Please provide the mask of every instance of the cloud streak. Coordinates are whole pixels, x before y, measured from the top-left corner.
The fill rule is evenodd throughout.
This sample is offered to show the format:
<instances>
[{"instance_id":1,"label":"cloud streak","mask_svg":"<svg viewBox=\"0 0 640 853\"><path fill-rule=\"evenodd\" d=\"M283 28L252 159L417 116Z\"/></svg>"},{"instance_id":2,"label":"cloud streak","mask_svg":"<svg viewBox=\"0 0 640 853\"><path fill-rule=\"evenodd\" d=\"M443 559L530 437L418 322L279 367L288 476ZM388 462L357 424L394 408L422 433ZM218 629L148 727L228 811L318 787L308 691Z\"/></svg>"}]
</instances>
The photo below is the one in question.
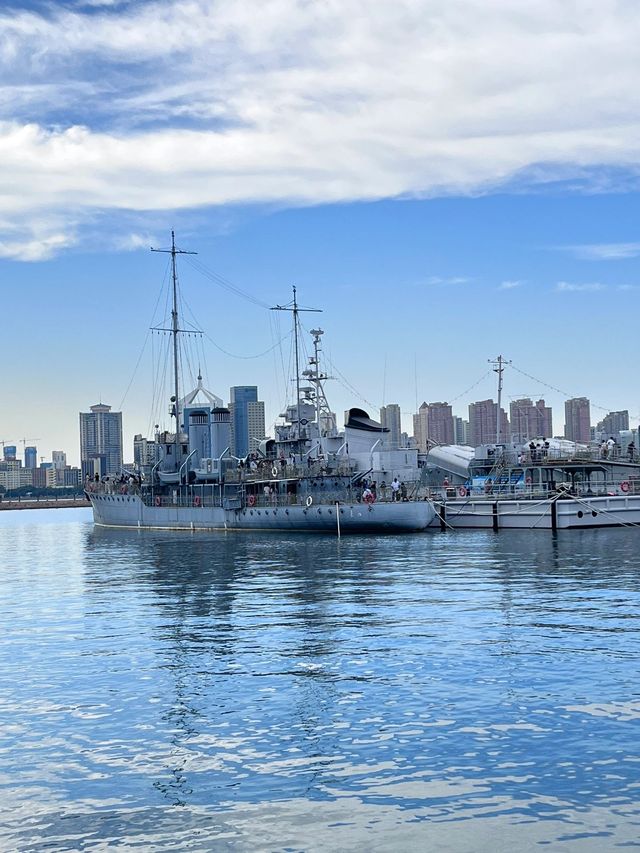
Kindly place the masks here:
<instances>
[{"instance_id":1,"label":"cloud streak","mask_svg":"<svg viewBox=\"0 0 640 853\"><path fill-rule=\"evenodd\" d=\"M556 286L556 290L559 292L595 292L605 290L606 286L603 284L598 282L590 283L572 283L564 281L559 281Z\"/></svg>"},{"instance_id":2,"label":"cloud streak","mask_svg":"<svg viewBox=\"0 0 640 853\"><path fill-rule=\"evenodd\" d=\"M613 243L591 244L579 245L564 247L576 257L580 259L600 261L613 260L621 260L634 258L640 256L640 242L629 242L625 243Z\"/></svg>"},{"instance_id":3,"label":"cloud streak","mask_svg":"<svg viewBox=\"0 0 640 853\"><path fill-rule=\"evenodd\" d=\"M635 5L625 0L602 0L597 9L580 0L564 9L551 0L541 0L530 9L516 8L510 0L461 0L460 4L423 0L383 0L365 11L360 0L331 0L311 5L303 0L231 0L227 3L170 0L142 4L90 3L40 14L26 8L0 15L0 216L14 223L23 234L3 235L5 254L33 256L32 244L68 230L71 243L76 223L86 214L191 209L246 203L316 204L329 202L479 193L577 176L597 181L601 169L621 167L628 175L640 173L636 46L640 35L640 21ZM55 221L49 232L41 223Z\"/></svg>"}]
</instances>

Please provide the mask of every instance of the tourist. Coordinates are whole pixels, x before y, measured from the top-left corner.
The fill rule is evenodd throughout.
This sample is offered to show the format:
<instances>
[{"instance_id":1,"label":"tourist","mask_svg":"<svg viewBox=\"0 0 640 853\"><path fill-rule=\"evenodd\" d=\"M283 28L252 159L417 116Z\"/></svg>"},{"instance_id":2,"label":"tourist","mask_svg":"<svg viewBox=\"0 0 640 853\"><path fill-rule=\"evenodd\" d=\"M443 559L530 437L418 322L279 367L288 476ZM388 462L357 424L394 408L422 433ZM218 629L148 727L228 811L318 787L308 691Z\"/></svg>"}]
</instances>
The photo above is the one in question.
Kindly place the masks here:
<instances>
[{"instance_id":1,"label":"tourist","mask_svg":"<svg viewBox=\"0 0 640 853\"><path fill-rule=\"evenodd\" d=\"M395 477L391 484L392 496L392 501L398 501L400 497L400 489L401 487L397 477Z\"/></svg>"},{"instance_id":2,"label":"tourist","mask_svg":"<svg viewBox=\"0 0 640 853\"><path fill-rule=\"evenodd\" d=\"M631 441L628 446L627 450L629 461L633 462L634 460L635 449L635 445L633 441Z\"/></svg>"},{"instance_id":3,"label":"tourist","mask_svg":"<svg viewBox=\"0 0 640 853\"><path fill-rule=\"evenodd\" d=\"M401 500L404 502L408 501L407 490L406 486L404 482L403 481L400 485L400 492Z\"/></svg>"}]
</instances>

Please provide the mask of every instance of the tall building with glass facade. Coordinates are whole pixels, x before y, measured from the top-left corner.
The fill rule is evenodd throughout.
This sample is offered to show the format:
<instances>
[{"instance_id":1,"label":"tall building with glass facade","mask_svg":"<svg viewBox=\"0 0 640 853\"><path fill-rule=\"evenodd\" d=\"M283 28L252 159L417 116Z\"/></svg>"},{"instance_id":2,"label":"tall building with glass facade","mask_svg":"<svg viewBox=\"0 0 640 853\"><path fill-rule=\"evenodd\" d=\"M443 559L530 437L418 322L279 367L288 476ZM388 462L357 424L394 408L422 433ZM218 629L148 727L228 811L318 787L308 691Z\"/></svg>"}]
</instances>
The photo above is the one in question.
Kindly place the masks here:
<instances>
[{"instance_id":1,"label":"tall building with glass facade","mask_svg":"<svg viewBox=\"0 0 640 853\"><path fill-rule=\"evenodd\" d=\"M24 452L24 467L28 469L35 469L38 467L37 458L37 448L34 446L26 446Z\"/></svg>"},{"instance_id":2,"label":"tall building with glass facade","mask_svg":"<svg viewBox=\"0 0 640 853\"><path fill-rule=\"evenodd\" d=\"M121 470L123 461L122 412L111 412L111 406L100 403L90 407L90 413L80 413L80 449L82 476L83 480L88 476L92 478L98 473L99 477L118 474Z\"/></svg>"},{"instance_id":3,"label":"tall building with glass facade","mask_svg":"<svg viewBox=\"0 0 640 853\"><path fill-rule=\"evenodd\" d=\"M243 458L257 449L259 442L265 438L265 418L264 403L258 400L258 386L235 386L230 388L231 438L232 452L236 457Z\"/></svg>"}]
</instances>

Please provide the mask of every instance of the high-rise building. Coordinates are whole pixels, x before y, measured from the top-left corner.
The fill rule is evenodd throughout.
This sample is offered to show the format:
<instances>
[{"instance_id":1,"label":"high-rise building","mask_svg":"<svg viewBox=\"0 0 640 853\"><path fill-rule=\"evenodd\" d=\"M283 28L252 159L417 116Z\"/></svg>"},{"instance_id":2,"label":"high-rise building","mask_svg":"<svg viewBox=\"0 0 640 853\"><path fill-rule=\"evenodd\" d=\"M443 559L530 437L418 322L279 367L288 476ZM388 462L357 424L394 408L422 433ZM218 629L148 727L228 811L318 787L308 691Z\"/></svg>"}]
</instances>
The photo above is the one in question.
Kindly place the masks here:
<instances>
[{"instance_id":1,"label":"high-rise building","mask_svg":"<svg viewBox=\"0 0 640 853\"><path fill-rule=\"evenodd\" d=\"M161 455L161 445L155 441L150 440L137 433L134 437L134 465L139 471L153 466L160 461Z\"/></svg>"},{"instance_id":2,"label":"high-rise building","mask_svg":"<svg viewBox=\"0 0 640 853\"><path fill-rule=\"evenodd\" d=\"M454 426L454 443L458 445L464 445L468 446L470 442L469 426L469 422L458 416L453 416Z\"/></svg>"},{"instance_id":3,"label":"high-rise building","mask_svg":"<svg viewBox=\"0 0 640 853\"><path fill-rule=\"evenodd\" d=\"M470 444L475 447L484 444L496 444L498 422L497 417L498 406L492 399L475 402L469 405L469 420ZM509 438L509 422L506 414L501 407L500 412L500 444L505 443Z\"/></svg>"},{"instance_id":4,"label":"high-rise building","mask_svg":"<svg viewBox=\"0 0 640 853\"><path fill-rule=\"evenodd\" d=\"M64 470L67 466L67 457L65 451L57 451L53 450L52 453L52 465L54 469L59 470Z\"/></svg>"},{"instance_id":5,"label":"high-rise building","mask_svg":"<svg viewBox=\"0 0 640 853\"><path fill-rule=\"evenodd\" d=\"M80 413L80 450L82 474L83 480L88 476L92 478L96 473L100 476L118 474L122 468L123 456L122 425L122 412L111 412L111 406L100 403L90 407L90 413Z\"/></svg>"},{"instance_id":6,"label":"high-rise building","mask_svg":"<svg viewBox=\"0 0 640 853\"><path fill-rule=\"evenodd\" d=\"M430 444L454 444L454 421L450 404L443 402L437 402L429 403L423 402L417 414L413 416L414 434L415 441L421 453L427 452Z\"/></svg>"},{"instance_id":7,"label":"high-rise building","mask_svg":"<svg viewBox=\"0 0 640 853\"><path fill-rule=\"evenodd\" d=\"M583 397L569 399L565 403L565 430L564 434L567 439L578 442L588 443L590 439L590 402L588 398Z\"/></svg>"},{"instance_id":8,"label":"high-rise building","mask_svg":"<svg viewBox=\"0 0 640 853\"><path fill-rule=\"evenodd\" d=\"M597 425L596 430L597 437L604 436L612 436L622 431L629 429L629 414L628 410L623 410L608 413Z\"/></svg>"},{"instance_id":9,"label":"high-rise building","mask_svg":"<svg viewBox=\"0 0 640 853\"><path fill-rule=\"evenodd\" d=\"M429 447L428 442L429 437L428 426L428 404L424 401L417 413L413 415L413 428L414 440L419 452L426 453Z\"/></svg>"},{"instance_id":10,"label":"high-rise building","mask_svg":"<svg viewBox=\"0 0 640 853\"><path fill-rule=\"evenodd\" d=\"M12 445L5 445L3 448L3 458L5 462L12 461L16 461L17 447Z\"/></svg>"},{"instance_id":11,"label":"high-rise building","mask_svg":"<svg viewBox=\"0 0 640 853\"><path fill-rule=\"evenodd\" d=\"M25 446L24 453L24 464L25 468L29 469L33 469L37 468L37 448L33 446Z\"/></svg>"},{"instance_id":12,"label":"high-rise building","mask_svg":"<svg viewBox=\"0 0 640 853\"><path fill-rule=\"evenodd\" d=\"M454 444L454 424L451 406L445 402L434 402L428 404L428 434L430 441L440 444Z\"/></svg>"},{"instance_id":13,"label":"high-rise building","mask_svg":"<svg viewBox=\"0 0 640 853\"><path fill-rule=\"evenodd\" d=\"M389 404L380 408L380 420L381 426L388 429L389 433L387 438L390 448L399 448L401 445L401 412L399 404Z\"/></svg>"},{"instance_id":14,"label":"high-rise building","mask_svg":"<svg viewBox=\"0 0 640 853\"><path fill-rule=\"evenodd\" d=\"M232 451L236 457L243 458L257 449L259 442L265 438L265 422L264 403L258 400L258 391L257 386L235 386L230 388L231 433Z\"/></svg>"},{"instance_id":15,"label":"high-rise building","mask_svg":"<svg viewBox=\"0 0 640 853\"><path fill-rule=\"evenodd\" d=\"M552 421L552 409L546 405L544 399L540 399L534 404L530 398L514 399L510 404L510 417L511 437L514 442L521 443L537 437L543 437L547 438L553 436Z\"/></svg>"}]
</instances>

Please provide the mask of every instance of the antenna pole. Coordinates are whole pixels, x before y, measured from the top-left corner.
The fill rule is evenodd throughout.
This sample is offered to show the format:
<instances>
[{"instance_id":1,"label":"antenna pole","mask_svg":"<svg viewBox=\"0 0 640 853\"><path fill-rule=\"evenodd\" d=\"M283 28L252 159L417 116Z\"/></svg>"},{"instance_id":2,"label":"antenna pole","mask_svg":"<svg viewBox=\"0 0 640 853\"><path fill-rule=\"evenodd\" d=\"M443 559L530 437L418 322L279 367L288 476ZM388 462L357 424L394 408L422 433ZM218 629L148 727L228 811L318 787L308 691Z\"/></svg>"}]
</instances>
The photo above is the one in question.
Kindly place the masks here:
<instances>
[{"instance_id":1,"label":"antenna pole","mask_svg":"<svg viewBox=\"0 0 640 853\"><path fill-rule=\"evenodd\" d=\"M498 376L497 403L496 428L496 443L498 446L501 442L501 403L503 384L504 365L511 364L511 361L506 361L502 355L498 355L497 359L489 360Z\"/></svg>"},{"instance_id":2,"label":"antenna pole","mask_svg":"<svg viewBox=\"0 0 640 853\"><path fill-rule=\"evenodd\" d=\"M321 309L304 308L300 308L297 302L297 290L294 284L293 289L293 300L291 304L287 306L276 305L270 310L287 311L291 311L293 315L294 327L294 346L295 356L296 388L297 436L300 440L301 427L300 394L299 346L299 315L300 311L321 313Z\"/></svg>"},{"instance_id":3,"label":"antenna pole","mask_svg":"<svg viewBox=\"0 0 640 853\"><path fill-rule=\"evenodd\" d=\"M295 354L296 384L297 417L298 431L298 438L300 438L301 429L300 394L300 381L299 358L299 325L298 308L296 294L296 287L294 284L293 289L293 306L294 332Z\"/></svg>"}]
</instances>

